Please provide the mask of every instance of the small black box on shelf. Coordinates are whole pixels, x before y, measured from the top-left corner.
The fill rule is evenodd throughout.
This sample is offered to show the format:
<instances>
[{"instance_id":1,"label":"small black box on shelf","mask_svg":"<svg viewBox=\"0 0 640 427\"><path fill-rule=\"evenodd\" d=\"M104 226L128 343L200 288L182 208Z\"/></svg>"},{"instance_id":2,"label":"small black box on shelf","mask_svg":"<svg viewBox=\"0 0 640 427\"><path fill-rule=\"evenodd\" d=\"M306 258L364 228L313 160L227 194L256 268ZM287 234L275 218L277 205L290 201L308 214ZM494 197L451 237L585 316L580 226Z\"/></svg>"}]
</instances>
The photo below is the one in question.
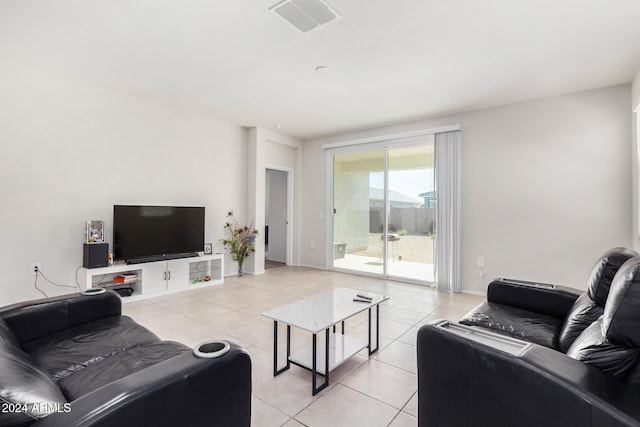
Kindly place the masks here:
<instances>
[{"instance_id":1,"label":"small black box on shelf","mask_svg":"<svg viewBox=\"0 0 640 427\"><path fill-rule=\"evenodd\" d=\"M112 288L112 290L119 294L122 297L128 297L132 295L134 291L135 290L131 287L121 287L117 288Z\"/></svg>"},{"instance_id":2,"label":"small black box on shelf","mask_svg":"<svg viewBox=\"0 0 640 427\"><path fill-rule=\"evenodd\" d=\"M108 243L85 243L83 249L83 265L85 268L89 268L108 267Z\"/></svg>"}]
</instances>

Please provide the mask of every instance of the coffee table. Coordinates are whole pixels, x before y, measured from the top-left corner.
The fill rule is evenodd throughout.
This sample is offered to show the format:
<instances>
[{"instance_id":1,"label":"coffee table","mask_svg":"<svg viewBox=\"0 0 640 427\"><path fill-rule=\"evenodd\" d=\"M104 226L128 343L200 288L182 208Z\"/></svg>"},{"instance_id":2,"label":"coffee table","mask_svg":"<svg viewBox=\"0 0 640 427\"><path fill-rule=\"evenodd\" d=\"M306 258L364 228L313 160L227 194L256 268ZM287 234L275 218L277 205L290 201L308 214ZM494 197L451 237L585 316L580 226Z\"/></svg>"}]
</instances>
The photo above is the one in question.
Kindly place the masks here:
<instances>
[{"instance_id":1,"label":"coffee table","mask_svg":"<svg viewBox=\"0 0 640 427\"><path fill-rule=\"evenodd\" d=\"M370 356L378 350L379 334L379 305L390 297L386 296L347 288L339 288L267 311L261 315L274 320L274 377L289 369L291 363L312 371L312 395L316 394L329 385L329 372L366 347ZM346 335L344 329L344 320L368 310L368 342ZM312 333L312 342L310 346L291 355L291 330L292 326ZM278 322L287 324L287 359L285 368L278 368L277 358L278 350ZM372 311L375 307L376 312L375 321L376 348L372 348ZM324 377L324 383L317 387L316 378L318 374ZM325 332L325 339L318 342L317 335L323 331ZM341 333L336 332L337 323L341 323ZM359 299L364 301L353 301Z\"/></svg>"}]
</instances>

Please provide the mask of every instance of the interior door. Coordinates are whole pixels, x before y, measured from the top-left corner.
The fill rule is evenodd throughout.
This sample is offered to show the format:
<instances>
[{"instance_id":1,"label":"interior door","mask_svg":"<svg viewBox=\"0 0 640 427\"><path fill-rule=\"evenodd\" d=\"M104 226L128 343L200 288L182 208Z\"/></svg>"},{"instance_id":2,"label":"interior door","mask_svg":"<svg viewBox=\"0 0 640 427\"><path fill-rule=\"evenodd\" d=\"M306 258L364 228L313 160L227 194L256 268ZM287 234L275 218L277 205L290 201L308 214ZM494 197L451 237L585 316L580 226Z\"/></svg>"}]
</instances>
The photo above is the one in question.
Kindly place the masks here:
<instances>
[{"instance_id":1,"label":"interior door","mask_svg":"<svg viewBox=\"0 0 640 427\"><path fill-rule=\"evenodd\" d=\"M287 172L283 171L268 169L266 179L267 188L265 197L267 204L265 212L265 222L269 229L267 256L268 260L282 263L286 263L287 245L287 230L288 226L287 207L288 176Z\"/></svg>"}]
</instances>

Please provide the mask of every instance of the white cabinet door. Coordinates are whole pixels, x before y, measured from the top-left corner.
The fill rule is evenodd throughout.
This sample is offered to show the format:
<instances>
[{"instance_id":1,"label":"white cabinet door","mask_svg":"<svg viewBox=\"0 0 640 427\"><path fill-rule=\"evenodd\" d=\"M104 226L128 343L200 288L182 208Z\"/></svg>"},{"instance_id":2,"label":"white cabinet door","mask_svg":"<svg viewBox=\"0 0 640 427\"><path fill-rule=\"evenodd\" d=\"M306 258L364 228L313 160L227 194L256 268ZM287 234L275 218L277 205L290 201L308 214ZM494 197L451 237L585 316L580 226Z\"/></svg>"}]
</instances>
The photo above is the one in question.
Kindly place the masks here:
<instances>
[{"instance_id":1,"label":"white cabinet door","mask_svg":"<svg viewBox=\"0 0 640 427\"><path fill-rule=\"evenodd\" d=\"M167 290L167 280L168 276L167 269L167 261L161 261L159 262L145 263L143 267L142 288L143 286L142 292L146 294L163 291Z\"/></svg>"},{"instance_id":2,"label":"white cabinet door","mask_svg":"<svg viewBox=\"0 0 640 427\"><path fill-rule=\"evenodd\" d=\"M185 287L189 285L189 264L188 260L184 259L178 259L176 260L168 261L167 272L168 270L168 289L176 289Z\"/></svg>"}]
</instances>

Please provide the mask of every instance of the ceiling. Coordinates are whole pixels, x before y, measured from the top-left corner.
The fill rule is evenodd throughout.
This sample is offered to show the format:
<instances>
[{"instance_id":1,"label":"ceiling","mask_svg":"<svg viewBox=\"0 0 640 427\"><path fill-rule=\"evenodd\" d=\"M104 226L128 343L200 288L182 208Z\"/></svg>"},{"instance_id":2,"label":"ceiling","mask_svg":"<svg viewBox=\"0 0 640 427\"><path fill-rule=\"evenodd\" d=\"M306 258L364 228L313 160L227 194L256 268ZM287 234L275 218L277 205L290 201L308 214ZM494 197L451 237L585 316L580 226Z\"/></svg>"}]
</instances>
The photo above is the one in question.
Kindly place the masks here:
<instances>
[{"instance_id":1,"label":"ceiling","mask_svg":"<svg viewBox=\"0 0 640 427\"><path fill-rule=\"evenodd\" d=\"M473 110L573 92L630 83L640 67L640 0L326 0L343 17L303 34L269 9L279 0L1 0L0 5L0 61L37 68L244 126L281 126L280 132L304 139L407 120ZM329 66L330 72L319 73L314 70L319 65Z\"/></svg>"}]
</instances>

